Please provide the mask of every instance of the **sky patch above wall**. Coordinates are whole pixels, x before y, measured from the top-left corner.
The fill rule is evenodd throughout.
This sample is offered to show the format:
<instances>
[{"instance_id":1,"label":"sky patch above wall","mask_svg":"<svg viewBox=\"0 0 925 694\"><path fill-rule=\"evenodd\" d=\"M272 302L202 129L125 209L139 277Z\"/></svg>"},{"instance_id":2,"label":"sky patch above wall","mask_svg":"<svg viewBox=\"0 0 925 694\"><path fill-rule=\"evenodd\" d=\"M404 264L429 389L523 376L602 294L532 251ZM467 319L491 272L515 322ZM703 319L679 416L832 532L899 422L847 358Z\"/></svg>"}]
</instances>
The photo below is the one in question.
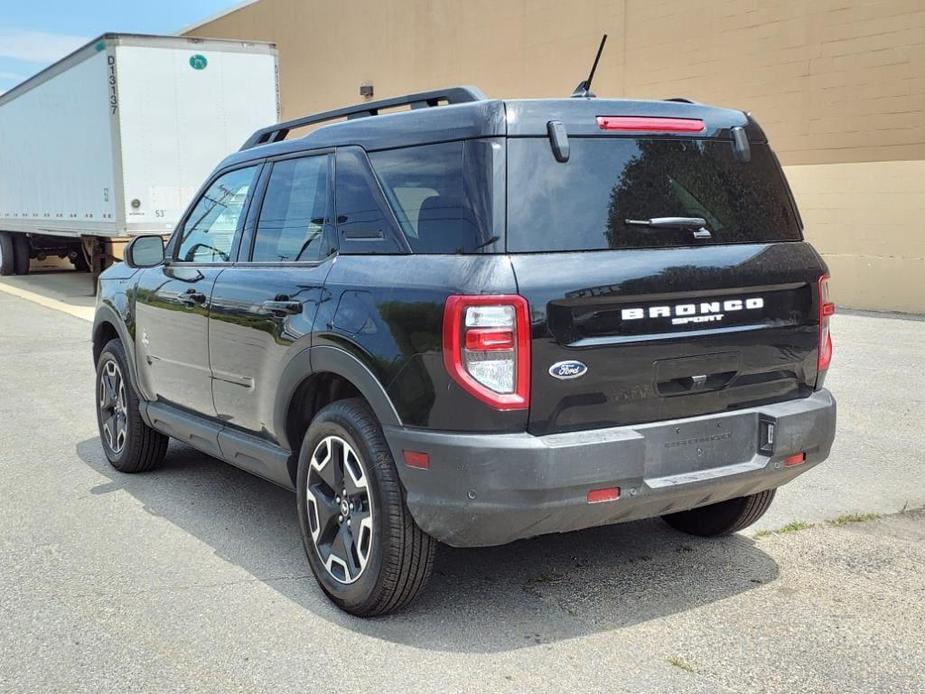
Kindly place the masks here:
<instances>
[{"instance_id":1,"label":"sky patch above wall","mask_svg":"<svg viewBox=\"0 0 925 694\"><path fill-rule=\"evenodd\" d=\"M235 5L234 0L158 0L158 2L140 3L111 0L32 0L27 3L0 0L0 94L8 90L102 33L173 34L190 24Z\"/></svg>"}]
</instances>

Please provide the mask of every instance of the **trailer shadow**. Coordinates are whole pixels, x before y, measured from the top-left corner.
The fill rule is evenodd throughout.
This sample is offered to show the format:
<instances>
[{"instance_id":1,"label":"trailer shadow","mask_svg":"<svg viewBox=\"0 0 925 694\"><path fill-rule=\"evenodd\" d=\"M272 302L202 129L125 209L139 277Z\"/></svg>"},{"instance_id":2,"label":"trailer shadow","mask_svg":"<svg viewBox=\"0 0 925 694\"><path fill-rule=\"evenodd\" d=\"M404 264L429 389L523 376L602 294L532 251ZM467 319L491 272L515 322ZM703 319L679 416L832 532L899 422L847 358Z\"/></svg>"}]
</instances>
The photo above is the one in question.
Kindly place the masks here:
<instances>
[{"instance_id":1,"label":"trailer shadow","mask_svg":"<svg viewBox=\"0 0 925 694\"><path fill-rule=\"evenodd\" d=\"M369 620L356 619L334 608L317 588L304 557L295 510L294 494L172 441L165 464L154 473L127 476L110 468L95 437L77 444L79 459L110 480L89 490L96 495L124 491L143 503L145 510L167 520L213 548L218 557L244 569L306 611L345 628L375 638L424 649L453 652L499 652L621 628L698 608L773 581L779 576L776 562L742 535L711 541L679 535L655 519L517 542L504 547L462 550L441 546L430 583L417 601L396 615Z\"/></svg>"}]
</instances>

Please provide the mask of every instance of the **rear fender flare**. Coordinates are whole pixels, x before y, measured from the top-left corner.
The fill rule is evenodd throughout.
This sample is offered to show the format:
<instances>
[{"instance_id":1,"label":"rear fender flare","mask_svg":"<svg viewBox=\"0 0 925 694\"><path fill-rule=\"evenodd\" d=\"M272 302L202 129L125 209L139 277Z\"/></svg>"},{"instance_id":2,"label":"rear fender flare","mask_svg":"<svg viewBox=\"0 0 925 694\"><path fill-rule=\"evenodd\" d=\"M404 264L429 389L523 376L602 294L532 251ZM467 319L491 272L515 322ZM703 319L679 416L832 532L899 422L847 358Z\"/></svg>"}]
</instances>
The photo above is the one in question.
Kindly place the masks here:
<instances>
[{"instance_id":1,"label":"rear fender flare","mask_svg":"<svg viewBox=\"0 0 925 694\"><path fill-rule=\"evenodd\" d=\"M384 387L367 366L354 355L338 347L323 345L305 349L292 357L282 371L276 396L274 410L274 426L280 445L288 450L297 451L300 442L289 442L286 427L287 418L296 390L306 378L319 373L333 373L352 383L368 403L382 426L401 427L402 422Z\"/></svg>"}]
</instances>

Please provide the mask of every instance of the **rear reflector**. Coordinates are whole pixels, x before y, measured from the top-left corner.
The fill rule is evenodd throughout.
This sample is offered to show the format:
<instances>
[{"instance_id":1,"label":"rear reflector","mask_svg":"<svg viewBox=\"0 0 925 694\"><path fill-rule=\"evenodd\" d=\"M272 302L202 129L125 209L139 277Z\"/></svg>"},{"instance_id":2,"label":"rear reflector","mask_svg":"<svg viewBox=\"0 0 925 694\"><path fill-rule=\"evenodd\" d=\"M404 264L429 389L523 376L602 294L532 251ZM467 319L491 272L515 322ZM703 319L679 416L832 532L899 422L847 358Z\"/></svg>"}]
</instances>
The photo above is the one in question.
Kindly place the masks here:
<instances>
[{"instance_id":1,"label":"rear reflector","mask_svg":"<svg viewBox=\"0 0 925 694\"><path fill-rule=\"evenodd\" d=\"M415 451L403 450L403 455L405 463L408 467L425 470L430 468L429 453Z\"/></svg>"},{"instance_id":2,"label":"rear reflector","mask_svg":"<svg viewBox=\"0 0 925 694\"><path fill-rule=\"evenodd\" d=\"M601 130L659 132L702 132L705 128L704 122L699 119L669 118L659 117L624 116L597 116L597 122Z\"/></svg>"},{"instance_id":3,"label":"rear reflector","mask_svg":"<svg viewBox=\"0 0 925 694\"><path fill-rule=\"evenodd\" d=\"M587 493L587 503L591 504L600 503L618 500L620 497L620 487L612 487L610 488L605 488L592 490Z\"/></svg>"},{"instance_id":4,"label":"rear reflector","mask_svg":"<svg viewBox=\"0 0 925 694\"><path fill-rule=\"evenodd\" d=\"M788 467L797 465L801 464L805 461L806 457L805 453L801 452L793 455L788 456L784 461L784 465Z\"/></svg>"}]
</instances>

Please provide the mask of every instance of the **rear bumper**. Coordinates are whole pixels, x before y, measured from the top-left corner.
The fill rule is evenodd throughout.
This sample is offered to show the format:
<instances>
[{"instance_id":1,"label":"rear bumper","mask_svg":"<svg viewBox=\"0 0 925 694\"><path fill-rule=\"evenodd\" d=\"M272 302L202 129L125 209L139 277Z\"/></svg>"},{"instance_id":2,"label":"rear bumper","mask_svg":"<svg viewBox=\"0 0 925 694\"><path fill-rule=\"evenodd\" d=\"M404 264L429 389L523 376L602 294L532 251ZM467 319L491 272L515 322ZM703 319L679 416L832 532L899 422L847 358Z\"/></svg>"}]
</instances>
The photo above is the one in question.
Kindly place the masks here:
<instances>
[{"instance_id":1,"label":"rear bumper","mask_svg":"<svg viewBox=\"0 0 925 694\"><path fill-rule=\"evenodd\" d=\"M836 403L826 389L807 398L694 418L538 437L527 434L463 434L389 427L384 430L407 492L408 508L420 527L435 538L453 546L492 546L527 537L663 515L779 487L827 458L835 435ZM430 469L424 470L407 467L401 455L404 450L427 452L430 457ZM594 504L587 503L588 490L619 486L619 500ZM783 459L798 452L807 455L804 463L788 467ZM769 425L773 426L773 446L766 445Z\"/></svg>"}]
</instances>

